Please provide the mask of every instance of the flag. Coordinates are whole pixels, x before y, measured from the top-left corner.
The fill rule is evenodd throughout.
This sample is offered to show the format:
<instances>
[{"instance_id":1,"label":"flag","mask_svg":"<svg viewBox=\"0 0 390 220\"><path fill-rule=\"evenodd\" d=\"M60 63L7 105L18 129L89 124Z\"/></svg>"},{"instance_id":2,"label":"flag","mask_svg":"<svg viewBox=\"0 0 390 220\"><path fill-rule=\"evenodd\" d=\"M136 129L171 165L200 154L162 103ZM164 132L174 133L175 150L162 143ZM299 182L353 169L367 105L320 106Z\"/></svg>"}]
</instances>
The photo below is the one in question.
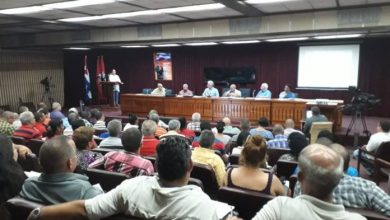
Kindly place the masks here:
<instances>
[{"instance_id":1,"label":"flag","mask_svg":"<svg viewBox=\"0 0 390 220\"><path fill-rule=\"evenodd\" d=\"M105 80L105 74L103 68L104 70L104 66L102 69L102 56L98 56L97 59L96 77L96 84L98 95L98 102L100 103L101 101L105 102L106 100L106 98L103 92L103 89L101 83L102 79Z\"/></svg>"},{"instance_id":2,"label":"flag","mask_svg":"<svg viewBox=\"0 0 390 220\"><path fill-rule=\"evenodd\" d=\"M88 72L87 61L87 56L85 56L84 65L84 70L85 86L85 101L88 101L92 99L91 87L89 71Z\"/></svg>"}]
</instances>

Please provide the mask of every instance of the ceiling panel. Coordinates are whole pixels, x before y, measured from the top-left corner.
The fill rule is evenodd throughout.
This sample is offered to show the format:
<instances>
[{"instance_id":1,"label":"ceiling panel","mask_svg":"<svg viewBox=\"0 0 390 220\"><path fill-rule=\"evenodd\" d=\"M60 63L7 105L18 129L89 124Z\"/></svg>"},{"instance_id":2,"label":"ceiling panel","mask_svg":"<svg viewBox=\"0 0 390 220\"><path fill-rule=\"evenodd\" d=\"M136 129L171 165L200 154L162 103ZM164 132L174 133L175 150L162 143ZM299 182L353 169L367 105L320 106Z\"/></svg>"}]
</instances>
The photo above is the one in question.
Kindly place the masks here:
<instances>
[{"instance_id":1,"label":"ceiling panel","mask_svg":"<svg viewBox=\"0 0 390 220\"><path fill-rule=\"evenodd\" d=\"M41 32L42 31L41 29L37 29L26 27L22 27L16 26L18 27L13 27L1 28L0 31L12 32L25 33Z\"/></svg>"},{"instance_id":2,"label":"ceiling panel","mask_svg":"<svg viewBox=\"0 0 390 220\"><path fill-rule=\"evenodd\" d=\"M209 18L226 17L237 16L241 16L242 14L236 11L229 8L224 8L220 9L209 11L208 10L204 11L191 12L173 13L187 18L194 19L204 19Z\"/></svg>"},{"instance_id":3,"label":"ceiling panel","mask_svg":"<svg viewBox=\"0 0 390 220\"><path fill-rule=\"evenodd\" d=\"M367 0L339 0L340 6L349 6L364 5L367 3Z\"/></svg>"},{"instance_id":4,"label":"ceiling panel","mask_svg":"<svg viewBox=\"0 0 390 220\"><path fill-rule=\"evenodd\" d=\"M385 3L390 3L390 0L368 0L368 4L372 4Z\"/></svg>"},{"instance_id":5,"label":"ceiling panel","mask_svg":"<svg viewBox=\"0 0 390 220\"><path fill-rule=\"evenodd\" d=\"M282 12L287 12L288 10L288 8L287 7L280 3L276 4L257 4L253 6L257 8L260 10L265 13L269 13Z\"/></svg>"},{"instance_id":6,"label":"ceiling panel","mask_svg":"<svg viewBox=\"0 0 390 220\"><path fill-rule=\"evenodd\" d=\"M20 20L12 19L13 18L8 18L0 16L0 24L11 24L21 22Z\"/></svg>"},{"instance_id":7,"label":"ceiling panel","mask_svg":"<svg viewBox=\"0 0 390 220\"><path fill-rule=\"evenodd\" d=\"M309 0L310 3L314 9L332 8L338 7L337 6L336 0Z\"/></svg>"},{"instance_id":8,"label":"ceiling panel","mask_svg":"<svg viewBox=\"0 0 390 220\"><path fill-rule=\"evenodd\" d=\"M39 19L47 20L58 19L64 18L79 17L86 16L83 14L72 12L61 10L52 10L50 11L45 11L38 13L24 14L19 16Z\"/></svg>"},{"instance_id":9,"label":"ceiling panel","mask_svg":"<svg viewBox=\"0 0 390 220\"><path fill-rule=\"evenodd\" d=\"M20 7L25 7L35 5L41 5L51 3L64 2L64 0L0 0L1 4L0 5L0 9L4 9Z\"/></svg>"},{"instance_id":10,"label":"ceiling panel","mask_svg":"<svg viewBox=\"0 0 390 220\"><path fill-rule=\"evenodd\" d=\"M95 15L110 14L117 13L130 12L135 11L144 10L143 8L123 3L117 2L116 3L106 4L96 5L81 7L70 9L72 11L78 12L92 14L90 15Z\"/></svg>"},{"instance_id":11,"label":"ceiling panel","mask_svg":"<svg viewBox=\"0 0 390 220\"><path fill-rule=\"evenodd\" d=\"M102 20L97 20L85 22L81 23L83 24L89 25L91 26L102 27L106 27L123 26L132 25L136 24L136 23L128 21L113 19L104 19Z\"/></svg>"},{"instance_id":12,"label":"ceiling panel","mask_svg":"<svg viewBox=\"0 0 390 220\"><path fill-rule=\"evenodd\" d=\"M48 24L37 25L31 26L29 27L42 29L47 30L52 30L56 31L59 30L69 30L80 29L74 26L70 26L58 24L54 24L46 23Z\"/></svg>"},{"instance_id":13,"label":"ceiling panel","mask_svg":"<svg viewBox=\"0 0 390 220\"><path fill-rule=\"evenodd\" d=\"M210 3L217 3L212 0L128 0L129 3L141 6L146 8L155 9L160 8L177 7L193 5L207 4Z\"/></svg>"},{"instance_id":14,"label":"ceiling panel","mask_svg":"<svg viewBox=\"0 0 390 220\"><path fill-rule=\"evenodd\" d=\"M289 11L300 10L307 10L312 9L312 7L310 3L306 1L293 1L289 2L285 2L284 5Z\"/></svg>"},{"instance_id":15,"label":"ceiling panel","mask_svg":"<svg viewBox=\"0 0 390 220\"><path fill-rule=\"evenodd\" d=\"M160 23L165 22L182 21L186 19L184 19L176 16L165 14L159 14L161 15L149 16L141 16L126 18L124 19L127 20L132 21L140 23Z\"/></svg>"}]
</instances>

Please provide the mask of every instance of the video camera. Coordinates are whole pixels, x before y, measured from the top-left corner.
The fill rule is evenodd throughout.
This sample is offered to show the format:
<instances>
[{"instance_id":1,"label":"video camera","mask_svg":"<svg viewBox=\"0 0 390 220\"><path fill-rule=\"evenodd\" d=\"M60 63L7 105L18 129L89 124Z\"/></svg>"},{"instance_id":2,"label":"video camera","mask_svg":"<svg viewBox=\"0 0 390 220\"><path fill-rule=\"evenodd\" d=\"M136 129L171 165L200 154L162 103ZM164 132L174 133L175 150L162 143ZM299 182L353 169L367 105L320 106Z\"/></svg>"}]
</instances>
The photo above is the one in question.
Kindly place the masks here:
<instances>
[{"instance_id":1,"label":"video camera","mask_svg":"<svg viewBox=\"0 0 390 220\"><path fill-rule=\"evenodd\" d=\"M361 91L361 90L354 86L350 86L348 89L349 92L352 96L351 102L343 107L343 112L354 112L358 111L360 112L368 110L372 108L381 102L381 99L376 98L374 94L366 93Z\"/></svg>"}]
</instances>

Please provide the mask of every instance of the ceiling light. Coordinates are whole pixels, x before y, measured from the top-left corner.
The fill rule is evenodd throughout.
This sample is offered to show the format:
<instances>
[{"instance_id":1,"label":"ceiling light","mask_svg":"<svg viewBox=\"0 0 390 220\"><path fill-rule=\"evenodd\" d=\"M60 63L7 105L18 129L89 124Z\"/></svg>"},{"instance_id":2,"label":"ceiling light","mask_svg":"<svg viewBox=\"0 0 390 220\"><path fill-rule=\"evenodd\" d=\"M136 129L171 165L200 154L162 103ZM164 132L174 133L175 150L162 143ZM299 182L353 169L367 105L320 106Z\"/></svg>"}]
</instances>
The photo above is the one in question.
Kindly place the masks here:
<instances>
[{"instance_id":1,"label":"ceiling light","mask_svg":"<svg viewBox=\"0 0 390 220\"><path fill-rule=\"evenodd\" d=\"M0 14L21 14L34 13L42 11L48 10L50 9L40 6L32 6L30 7L26 7L16 8L0 10Z\"/></svg>"},{"instance_id":2,"label":"ceiling light","mask_svg":"<svg viewBox=\"0 0 390 220\"><path fill-rule=\"evenodd\" d=\"M319 36L313 37L316 39L334 39L349 38L356 38L362 36L362 34L348 34L346 35L337 35L323 36Z\"/></svg>"},{"instance_id":3,"label":"ceiling light","mask_svg":"<svg viewBox=\"0 0 390 220\"><path fill-rule=\"evenodd\" d=\"M121 46L119 47L126 48L145 48L149 46L145 45L123 45L125 46Z\"/></svg>"},{"instance_id":4,"label":"ceiling light","mask_svg":"<svg viewBox=\"0 0 390 220\"><path fill-rule=\"evenodd\" d=\"M102 16L87 16L85 17L80 17L70 18L60 19L57 21L68 22L81 22L95 20L104 19L104 17Z\"/></svg>"},{"instance_id":5,"label":"ceiling light","mask_svg":"<svg viewBox=\"0 0 390 220\"><path fill-rule=\"evenodd\" d=\"M156 10L147 10L143 11L138 11L134 12L120 13L112 14L102 15L103 18L122 18L131 17L147 15L151 15L160 14L160 12Z\"/></svg>"},{"instance_id":6,"label":"ceiling light","mask_svg":"<svg viewBox=\"0 0 390 220\"><path fill-rule=\"evenodd\" d=\"M299 41L306 40L309 38L307 37L298 37L294 38L285 38L275 39L271 39L265 40L268 42L275 42L290 41Z\"/></svg>"},{"instance_id":7,"label":"ceiling light","mask_svg":"<svg viewBox=\"0 0 390 220\"><path fill-rule=\"evenodd\" d=\"M112 3L116 1L114 0L77 0L75 1L71 1L55 3L43 5L43 7L46 7L50 9L62 9L78 7L93 5L103 4Z\"/></svg>"},{"instance_id":8,"label":"ceiling light","mask_svg":"<svg viewBox=\"0 0 390 220\"><path fill-rule=\"evenodd\" d=\"M253 4L266 4L279 3L293 1L297 1L295 0L246 0L246 3Z\"/></svg>"},{"instance_id":9,"label":"ceiling light","mask_svg":"<svg viewBox=\"0 0 390 220\"><path fill-rule=\"evenodd\" d=\"M178 44L158 44L154 45L151 46L155 47L172 47L181 46Z\"/></svg>"},{"instance_id":10,"label":"ceiling light","mask_svg":"<svg viewBox=\"0 0 390 220\"><path fill-rule=\"evenodd\" d=\"M204 46L213 45L217 45L217 43L213 42L198 42L194 43L187 43L183 45L190 46Z\"/></svg>"},{"instance_id":11,"label":"ceiling light","mask_svg":"<svg viewBox=\"0 0 390 220\"><path fill-rule=\"evenodd\" d=\"M220 42L223 44L247 44L258 43L261 41L257 40L248 40L244 41L230 41Z\"/></svg>"},{"instance_id":12,"label":"ceiling light","mask_svg":"<svg viewBox=\"0 0 390 220\"><path fill-rule=\"evenodd\" d=\"M70 48L65 48L63 49L72 50L90 50L90 48L82 47L68 47Z\"/></svg>"},{"instance_id":13,"label":"ceiling light","mask_svg":"<svg viewBox=\"0 0 390 220\"><path fill-rule=\"evenodd\" d=\"M226 6L220 3L216 3L212 4L209 4L197 5L180 7L170 8L159 9L157 10L163 13L170 13L185 12L198 11L211 10L220 9L225 7Z\"/></svg>"}]
</instances>

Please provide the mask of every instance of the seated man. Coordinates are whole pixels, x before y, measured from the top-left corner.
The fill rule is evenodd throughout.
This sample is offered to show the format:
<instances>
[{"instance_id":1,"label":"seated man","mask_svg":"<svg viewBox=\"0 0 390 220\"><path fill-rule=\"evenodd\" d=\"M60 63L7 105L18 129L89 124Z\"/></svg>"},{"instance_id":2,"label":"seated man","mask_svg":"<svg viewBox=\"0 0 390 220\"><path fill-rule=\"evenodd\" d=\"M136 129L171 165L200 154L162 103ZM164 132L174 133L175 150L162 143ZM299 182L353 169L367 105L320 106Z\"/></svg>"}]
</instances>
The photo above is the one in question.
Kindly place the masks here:
<instances>
[{"instance_id":1,"label":"seated man","mask_svg":"<svg viewBox=\"0 0 390 220\"><path fill-rule=\"evenodd\" d=\"M92 112L94 112L94 118L95 116L97 120L93 126L94 129L97 130L107 130L106 124L105 121L105 117L103 113L101 111L97 110Z\"/></svg>"},{"instance_id":2,"label":"seated man","mask_svg":"<svg viewBox=\"0 0 390 220\"><path fill-rule=\"evenodd\" d=\"M346 207L368 209L390 216L390 196L379 187L373 182L359 177L353 177L347 174L349 167L350 156L347 150L342 146L338 144L333 144L328 147L334 150L341 155L344 160L343 168L344 170L344 174L339 183L333 192L333 203L337 204L341 204ZM300 184L298 182L295 188L294 193L294 197L298 196L302 193Z\"/></svg>"},{"instance_id":3,"label":"seated man","mask_svg":"<svg viewBox=\"0 0 390 220\"><path fill-rule=\"evenodd\" d=\"M328 120L326 116L322 115L318 106L313 106L311 109L312 113L312 117L306 119L305 124L303 130L303 132L307 135L309 134L311 127L312 123L315 122L327 122Z\"/></svg>"},{"instance_id":4,"label":"seated man","mask_svg":"<svg viewBox=\"0 0 390 220\"><path fill-rule=\"evenodd\" d=\"M258 121L258 127L254 128L253 127L250 131L250 133L253 137L255 135L259 135L268 140L273 139L274 137L272 132L265 128L269 126L269 122L268 118L264 117L260 117Z\"/></svg>"},{"instance_id":5,"label":"seated man","mask_svg":"<svg viewBox=\"0 0 390 220\"><path fill-rule=\"evenodd\" d=\"M7 136L12 136L15 130L13 126L12 126L14 119L15 121L14 114L15 113L8 111L4 111L0 116L0 134Z\"/></svg>"},{"instance_id":6,"label":"seated man","mask_svg":"<svg viewBox=\"0 0 390 220\"><path fill-rule=\"evenodd\" d=\"M201 131L200 128L201 117L200 113L196 112L192 114L192 120L189 124L188 122L187 128L194 131Z\"/></svg>"},{"instance_id":7,"label":"seated man","mask_svg":"<svg viewBox=\"0 0 390 220\"><path fill-rule=\"evenodd\" d=\"M212 148L214 141L215 137L212 131L208 130L205 130L201 132L199 143L200 147L195 148L193 152L192 158L193 162L208 165L214 170L219 187L220 186L222 186L224 176L226 172L225 169L225 165L223 161L220 156L218 156Z\"/></svg>"},{"instance_id":8,"label":"seated man","mask_svg":"<svg viewBox=\"0 0 390 220\"><path fill-rule=\"evenodd\" d=\"M129 114L128 117L128 122L123 129L123 131L124 131L130 128L137 128L137 129L139 128L138 123L138 118L137 116L133 114Z\"/></svg>"},{"instance_id":9,"label":"seated man","mask_svg":"<svg viewBox=\"0 0 390 220\"><path fill-rule=\"evenodd\" d=\"M166 91L162 84L160 83L158 83L157 86L157 88L152 91L151 94L151 95L160 96L164 96L166 95Z\"/></svg>"},{"instance_id":10,"label":"seated man","mask_svg":"<svg viewBox=\"0 0 390 220\"><path fill-rule=\"evenodd\" d=\"M283 91L279 94L279 98L282 99L291 99L296 98L296 94L292 92L291 93L291 89L290 85L286 84L284 87L284 91Z\"/></svg>"},{"instance_id":11,"label":"seated man","mask_svg":"<svg viewBox=\"0 0 390 220\"><path fill-rule=\"evenodd\" d=\"M285 121L284 128L284 134L285 136L289 136L291 133L296 132L303 134L303 132L294 128L295 127L295 123L293 119L288 119Z\"/></svg>"},{"instance_id":12,"label":"seated man","mask_svg":"<svg viewBox=\"0 0 390 220\"><path fill-rule=\"evenodd\" d=\"M15 131L13 135L13 136L22 137L26 139L40 139L43 137L39 134L41 133L35 128L34 129L35 119L33 112L27 111L20 114L20 120L22 124L22 126L16 130Z\"/></svg>"},{"instance_id":13,"label":"seated man","mask_svg":"<svg viewBox=\"0 0 390 220\"><path fill-rule=\"evenodd\" d=\"M283 126L279 124L275 124L273 130L274 139L268 141L267 144L268 148L289 148L289 144L287 138L288 137L284 135L284 130Z\"/></svg>"},{"instance_id":14,"label":"seated man","mask_svg":"<svg viewBox=\"0 0 390 220\"><path fill-rule=\"evenodd\" d=\"M314 220L327 219L350 220L360 220L367 219L358 214L346 212L342 205L337 205L332 203L332 193L338 184L343 176L343 159L334 151L325 146L317 144L313 144L303 149L299 156L298 163L300 170L298 174L298 179L302 187L302 195L294 198L280 196L275 198L266 204L256 215L252 220L276 220L299 219L309 219Z\"/></svg>"},{"instance_id":15,"label":"seated man","mask_svg":"<svg viewBox=\"0 0 390 220\"><path fill-rule=\"evenodd\" d=\"M139 154L141 143L142 137L141 132L135 128L131 128L122 133L121 139L124 147L124 151L113 151L108 153L104 155L104 157L98 159L89 165L90 168L103 168L108 171L118 172L130 175L130 177L133 177L141 175L153 175L154 171L153 165L149 160L142 158Z\"/></svg>"},{"instance_id":16,"label":"seated man","mask_svg":"<svg viewBox=\"0 0 390 220\"><path fill-rule=\"evenodd\" d=\"M235 84L231 84L229 90L226 91L223 95L223 97L241 97L241 91L240 91L236 89L236 85Z\"/></svg>"},{"instance_id":17,"label":"seated man","mask_svg":"<svg viewBox=\"0 0 390 220\"><path fill-rule=\"evenodd\" d=\"M122 146L121 138L119 137L122 130L122 124L119 120L115 119L113 119L108 123L107 127L109 135L110 136L104 139L103 139L99 145L99 147L103 148L122 149L123 144Z\"/></svg>"},{"instance_id":18,"label":"seated man","mask_svg":"<svg viewBox=\"0 0 390 220\"><path fill-rule=\"evenodd\" d=\"M257 93L256 98L272 98L272 94L270 90L268 90L268 84L266 83L262 83L260 89L261 90Z\"/></svg>"},{"instance_id":19,"label":"seated man","mask_svg":"<svg viewBox=\"0 0 390 220\"><path fill-rule=\"evenodd\" d=\"M63 135L47 140L40 149L39 158L40 164L42 165L43 173L38 177L32 177L27 179L23 185L20 196L28 200L44 204L54 204L81 199L89 199L104 192L94 187L88 182L88 177L78 174L73 173L77 165L76 148L73 140Z\"/></svg>"},{"instance_id":20,"label":"seated man","mask_svg":"<svg viewBox=\"0 0 390 220\"><path fill-rule=\"evenodd\" d=\"M214 82L210 80L207 83L207 87L204 91L202 95L204 97L219 97L219 93L218 88L217 90L214 86Z\"/></svg>"},{"instance_id":21,"label":"seated man","mask_svg":"<svg viewBox=\"0 0 390 220\"><path fill-rule=\"evenodd\" d=\"M231 121L229 117L225 117L221 120L225 123L225 126L223 132L225 134L235 134L233 135L239 134L241 130L238 128L232 126Z\"/></svg>"},{"instance_id":22,"label":"seated man","mask_svg":"<svg viewBox=\"0 0 390 220\"><path fill-rule=\"evenodd\" d=\"M179 93L179 95L186 96L193 96L193 92L192 91L188 89L188 84L183 84L183 88Z\"/></svg>"},{"instance_id":23,"label":"seated man","mask_svg":"<svg viewBox=\"0 0 390 220\"><path fill-rule=\"evenodd\" d=\"M217 208L212 200L199 187L192 185L187 185L193 166L191 159L191 151L189 146L182 138L174 137L168 137L161 141L157 149L156 165L158 172L158 176L148 177L144 176L138 177L123 181L118 187L105 194L89 200L83 201L78 201L52 206L43 207L33 211L30 215L30 219L81 219L85 218L94 219L98 219L121 213L147 219L169 219L218 220L217 212Z\"/></svg>"},{"instance_id":24,"label":"seated man","mask_svg":"<svg viewBox=\"0 0 390 220\"><path fill-rule=\"evenodd\" d=\"M151 120L145 120L142 125L141 130L143 136L142 139L140 151L140 155L145 156L154 156L156 152L156 148L160 141L156 139L154 135L157 128L157 126L155 122Z\"/></svg>"},{"instance_id":25,"label":"seated man","mask_svg":"<svg viewBox=\"0 0 390 220\"><path fill-rule=\"evenodd\" d=\"M65 118L64 114L61 111L62 107L60 103L56 102L53 102L52 107L52 112L50 114L50 118L54 120L61 120Z\"/></svg>"},{"instance_id":26,"label":"seated man","mask_svg":"<svg viewBox=\"0 0 390 220\"><path fill-rule=\"evenodd\" d=\"M167 133L166 129L158 125L158 124L160 120L159 119L159 115L155 113L153 113L149 115L149 119L153 121L157 124L157 127L154 135L157 137L161 137L160 136L165 134Z\"/></svg>"},{"instance_id":27,"label":"seated man","mask_svg":"<svg viewBox=\"0 0 390 220\"><path fill-rule=\"evenodd\" d=\"M161 139L168 136L176 136L185 137L184 135L180 134L180 122L178 121L179 120L173 119L169 121L168 126L169 131L167 133L160 136L158 137Z\"/></svg>"}]
</instances>

